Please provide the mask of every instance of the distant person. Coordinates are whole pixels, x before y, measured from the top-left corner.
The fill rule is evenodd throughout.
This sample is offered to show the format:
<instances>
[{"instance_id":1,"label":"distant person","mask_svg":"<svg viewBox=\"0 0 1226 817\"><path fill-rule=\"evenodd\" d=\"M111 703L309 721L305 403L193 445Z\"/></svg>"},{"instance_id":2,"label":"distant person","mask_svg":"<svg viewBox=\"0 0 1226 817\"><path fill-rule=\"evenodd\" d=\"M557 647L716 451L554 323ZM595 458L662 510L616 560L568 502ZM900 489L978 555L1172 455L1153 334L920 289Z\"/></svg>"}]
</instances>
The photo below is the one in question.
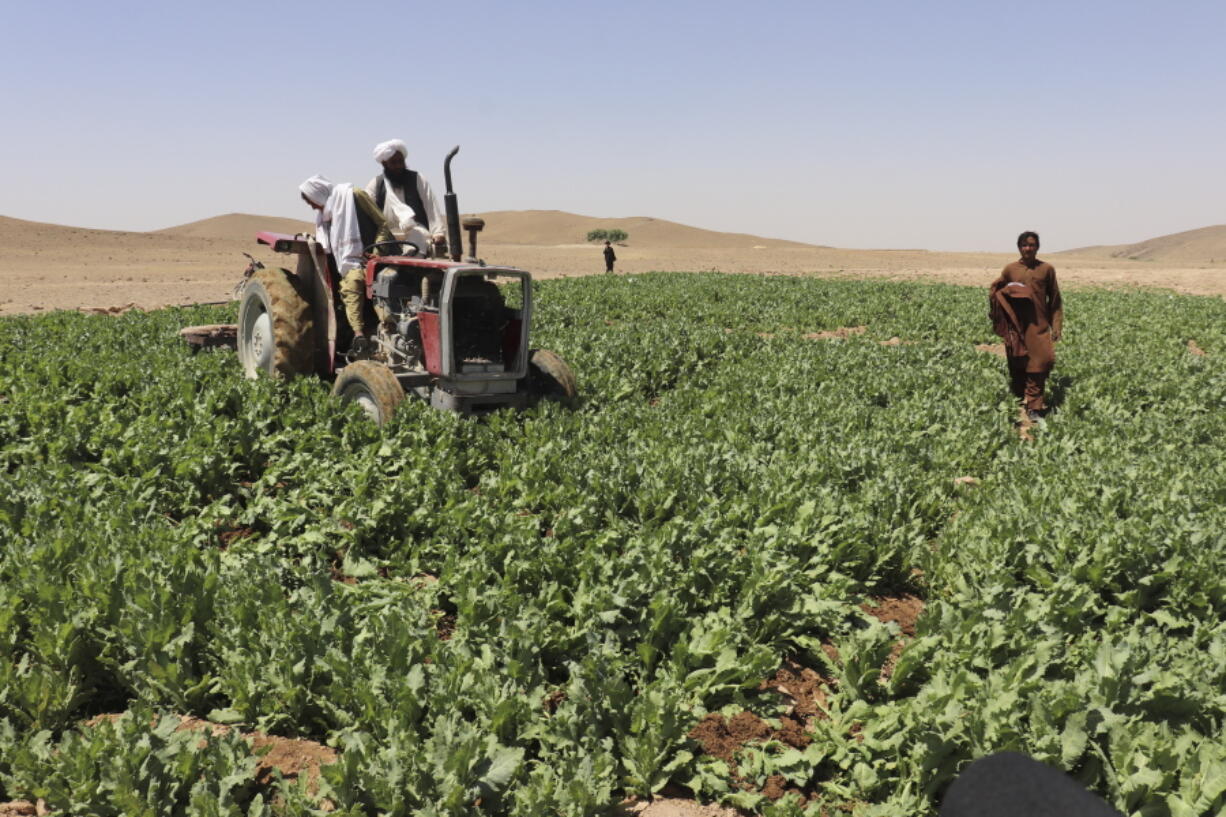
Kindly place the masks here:
<instances>
[{"instance_id":1,"label":"distant person","mask_svg":"<svg viewBox=\"0 0 1226 817\"><path fill-rule=\"evenodd\" d=\"M422 175L406 167L407 147L402 140L390 140L375 146L373 153L374 159L383 165L383 172L372 179L365 188L386 219L390 230L396 239L413 243L424 253L432 245L440 251L446 243L446 217L429 184Z\"/></svg>"},{"instance_id":2,"label":"distant person","mask_svg":"<svg viewBox=\"0 0 1226 817\"><path fill-rule=\"evenodd\" d=\"M606 269L606 273L613 273L614 269L614 262L616 261L616 257L610 241L605 241L603 253Z\"/></svg>"},{"instance_id":3,"label":"distant person","mask_svg":"<svg viewBox=\"0 0 1226 817\"><path fill-rule=\"evenodd\" d=\"M1025 755L1014 752L1002 752L975 760L959 775L946 792L939 813L941 817L1119 817L1119 813L1100 798L1057 769L1045 765Z\"/></svg>"},{"instance_id":4,"label":"distant person","mask_svg":"<svg viewBox=\"0 0 1226 817\"><path fill-rule=\"evenodd\" d=\"M1047 412L1044 391L1047 378L1055 362L1054 344L1062 336L1063 308L1054 266L1037 258L1040 241L1037 233L1028 231L1020 234L1017 241L1020 259L1005 266L1000 275L990 286L989 301L989 314L995 333L1004 339L1012 392L1022 403L1028 420L1036 421Z\"/></svg>"},{"instance_id":5,"label":"distant person","mask_svg":"<svg viewBox=\"0 0 1226 817\"><path fill-rule=\"evenodd\" d=\"M303 200L316 211L316 240L334 257L340 277L339 289L348 322L355 336L355 345L359 344L358 338L369 338L364 316L366 301L364 248L377 242L394 240L383 215L368 194L349 183L336 184L317 174L304 182L299 187Z\"/></svg>"}]
</instances>

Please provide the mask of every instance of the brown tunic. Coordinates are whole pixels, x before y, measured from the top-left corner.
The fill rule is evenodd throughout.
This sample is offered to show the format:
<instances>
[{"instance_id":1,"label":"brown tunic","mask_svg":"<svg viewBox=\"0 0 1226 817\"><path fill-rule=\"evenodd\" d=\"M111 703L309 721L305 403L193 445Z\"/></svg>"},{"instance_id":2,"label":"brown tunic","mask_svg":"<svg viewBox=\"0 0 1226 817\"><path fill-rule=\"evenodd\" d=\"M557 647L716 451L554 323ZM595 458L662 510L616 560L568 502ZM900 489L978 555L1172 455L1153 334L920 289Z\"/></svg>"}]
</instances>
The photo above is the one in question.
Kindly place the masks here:
<instances>
[{"instance_id":1,"label":"brown tunic","mask_svg":"<svg viewBox=\"0 0 1226 817\"><path fill-rule=\"evenodd\" d=\"M1006 339L1009 357L1026 357L1025 371L1033 373L1048 373L1055 362L1053 339L1060 337L1063 321L1063 309L1054 266L1036 259L1032 268L1020 260L1007 265L990 287L990 314L996 333ZM1027 299L1009 298L1008 303L1013 309L1006 309L1003 303L1002 291L1008 283L1024 284L1030 292Z\"/></svg>"}]
</instances>

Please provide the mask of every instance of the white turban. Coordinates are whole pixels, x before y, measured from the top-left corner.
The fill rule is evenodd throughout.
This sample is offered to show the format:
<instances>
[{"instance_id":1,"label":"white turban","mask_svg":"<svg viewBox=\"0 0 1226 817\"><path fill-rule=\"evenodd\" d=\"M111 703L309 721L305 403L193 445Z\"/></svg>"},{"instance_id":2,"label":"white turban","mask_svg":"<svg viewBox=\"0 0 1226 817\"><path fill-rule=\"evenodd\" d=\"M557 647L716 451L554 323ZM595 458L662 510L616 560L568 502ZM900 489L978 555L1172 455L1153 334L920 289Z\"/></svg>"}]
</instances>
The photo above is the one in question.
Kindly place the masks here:
<instances>
[{"instance_id":1,"label":"white turban","mask_svg":"<svg viewBox=\"0 0 1226 817\"><path fill-rule=\"evenodd\" d=\"M323 176L315 175L303 182L299 187L302 194L313 203L321 207L325 205L332 191L334 184Z\"/></svg>"},{"instance_id":2,"label":"white turban","mask_svg":"<svg viewBox=\"0 0 1226 817\"><path fill-rule=\"evenodd\" d=\"M407 159L407 148L404 142L398 139L394 139L378 144L374 149L373 156L376 161L382 163L390 160L393 155L398 152Z\"/></svg>"}]
</instances>

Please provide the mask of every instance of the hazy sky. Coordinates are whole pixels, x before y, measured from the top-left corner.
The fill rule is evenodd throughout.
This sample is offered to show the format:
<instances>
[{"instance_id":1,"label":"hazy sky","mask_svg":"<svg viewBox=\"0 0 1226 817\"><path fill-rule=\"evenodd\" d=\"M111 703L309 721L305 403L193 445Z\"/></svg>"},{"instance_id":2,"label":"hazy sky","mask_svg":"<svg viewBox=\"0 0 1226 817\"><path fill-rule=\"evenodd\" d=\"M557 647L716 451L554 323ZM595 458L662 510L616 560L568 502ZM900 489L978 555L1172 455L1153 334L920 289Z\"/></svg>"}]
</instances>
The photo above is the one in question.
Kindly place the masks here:
<instances>
[{"instance_id":1,"label":"hazy sky","mask_svg":"<svg viewBox=\"0 0 1226 817\"><path fill-rule=\"evenodd\" d=\"M852 0L796 2L510 0L424 3L350 2L2 0L0 215L88 227L148 231L230 212L309 218L295 188L312 173L364 184L374 173L373 144L400 137L410 145L409 161L442 192L442 158L453 144L463 146L452 168L461 210L554 209L601 217L652 216L701 227L840 246L1007 251L1020 229L1037 229L1048 249L1133 241L1226 221L1226 2Z\"/></svg>"}]
</instances>

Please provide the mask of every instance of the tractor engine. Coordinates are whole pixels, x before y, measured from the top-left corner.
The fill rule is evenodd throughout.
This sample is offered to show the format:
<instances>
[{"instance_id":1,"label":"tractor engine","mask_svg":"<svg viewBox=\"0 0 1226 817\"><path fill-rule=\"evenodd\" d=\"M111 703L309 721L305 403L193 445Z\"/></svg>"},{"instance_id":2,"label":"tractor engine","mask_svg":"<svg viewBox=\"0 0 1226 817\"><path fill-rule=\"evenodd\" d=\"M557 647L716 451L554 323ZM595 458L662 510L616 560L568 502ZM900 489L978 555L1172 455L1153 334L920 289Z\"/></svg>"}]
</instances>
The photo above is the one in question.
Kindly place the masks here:
<instances>
[{"instance_id":1,"label":"tractor engine","mask_svg":"<svg viewBox=\"0 0 1226 817\"><path fill-rule=\"evenodd\" d=\"M422 347L419 316L430 296L426 277L398 267L386 267L375 276L373 284L373 302L380 321L378 333L381 347L387 351L391 364L418 368L422 366Z\"/></svg>"}]
</instances>

